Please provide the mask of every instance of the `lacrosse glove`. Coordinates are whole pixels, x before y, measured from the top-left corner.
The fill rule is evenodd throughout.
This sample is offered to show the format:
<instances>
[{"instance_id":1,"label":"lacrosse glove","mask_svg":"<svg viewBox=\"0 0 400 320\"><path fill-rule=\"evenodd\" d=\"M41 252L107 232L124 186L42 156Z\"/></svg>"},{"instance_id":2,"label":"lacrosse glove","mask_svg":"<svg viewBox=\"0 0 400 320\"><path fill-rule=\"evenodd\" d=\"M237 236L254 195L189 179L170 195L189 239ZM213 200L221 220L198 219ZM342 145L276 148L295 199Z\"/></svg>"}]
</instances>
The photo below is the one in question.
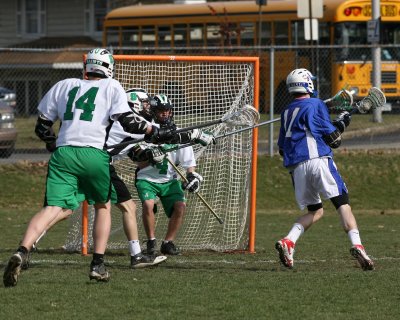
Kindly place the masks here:
<instances>
[{"instance_id":1,"label":"lacrosse glove","mask_svg":"<svg viewBox=\"0 0 400 320\"><path fill-rule=\"evenodd\" d=\"M46 150L51 153L55 151L57 147L56 146L56 142L54 141L52 142L50 142L46 143Z\"/></svg>"},{"instance_id":2,"label":"lacrosse glove","mask_svg":"<svg viewBox=\"0 0 400 320\"><path fill-rule=\"evenodd\" d=\"M203 146L207 146L210 144L216 144L216 142L215 138L213 134L209 132L205 132L199 129L193 129L191 135L191 142L193 142L201 144Z\"/></svg>"},{"instance_id":3,"label":"lacrosse glove","mask_svg":"<svg viewBox=\"0 0 400 320\"><path fill-rule=\"evenodd\" d=\"M176 130L176 126L164 126L160 128L156 127L157 126L152 126L152 131L144 136L144 140L148 143L158 144L167 143L172 140L173 137Z\"/></svg>"},{"instance_id":4,"label":"lacrosse glove","mask_svg":"<svg viewBox=\"0 0 400 320\"><path fill-rule=\"evenodd\" d=\"M344 132L346 127L348 127L351 121L351 114L347 111L343 111L332 121L333 125L342 133Z\"/></svg>"},{"instance_id":5,"label":"lacrosse glove","mask_svg":"<svg viewBox=\"0 0 400 320\"><path fill-rule=\"evenodd\" d=\"M165 155L159 148L154 146L155 147L150 147L148 148L144 151L147 158L150 163L154 165L158 164L163 162Z\"/></svg>"},{"instance_id":6,"label":"lacrosse glove","mask_svg":"<svg viewBox=\"0 0 400 320\"><path fill-rule=\"evenodd\" d=\"M146 161L147 159L145 155L144 151L140 146L139 144L136 144L128 151L127 155L133 162L137 162Z\"/></svg>"},{"instance_id":7,"label":"lacrosse glove","mask_svg":"<svg viewBox=\"0 0 400 320\"><path fill-rule=\"evenodd\" d=\"M203 181L203 177L199 174L195 172L188 172L186 176L187 182L183 182L182 184L182 188L185 190L187 190L192 193L196 193L199 191L201 182Z\"/></svg>"}]
</instances>

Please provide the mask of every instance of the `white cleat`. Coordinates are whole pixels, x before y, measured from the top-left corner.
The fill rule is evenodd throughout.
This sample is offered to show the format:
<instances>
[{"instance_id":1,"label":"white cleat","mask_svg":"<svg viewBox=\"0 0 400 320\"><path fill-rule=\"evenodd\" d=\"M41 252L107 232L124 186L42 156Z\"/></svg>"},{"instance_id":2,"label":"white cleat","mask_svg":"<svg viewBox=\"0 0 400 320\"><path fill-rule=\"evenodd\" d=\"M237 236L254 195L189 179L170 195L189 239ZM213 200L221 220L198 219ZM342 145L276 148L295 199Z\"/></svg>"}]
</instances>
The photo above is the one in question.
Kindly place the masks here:
<instances>
[{"instance_id":1,"label":"white cleat","mask_svg":"<svg viewBox=\"0 0 400 320\"><path fill-rule=\"evenodd\" d=\"M351 255L355 258L356 258L361 267L364 271L373 270L374 270L374 264L367 254L364 247L361 245L354 245L350 250Z\"/></svg>"},{"instance_id":2,"label":"white cleat","mask_svg":"<svg viewBox=\"0 0 400 320\"><path fill-rule=\"evenodd\" d=\"M290 240L286 238L280 240L275 243L275 247L279 254L279 258L281 262L285 267L289 268L293 268L294 261L293 259L294 251L295 244Z\"/></svg>"}]
</instances>

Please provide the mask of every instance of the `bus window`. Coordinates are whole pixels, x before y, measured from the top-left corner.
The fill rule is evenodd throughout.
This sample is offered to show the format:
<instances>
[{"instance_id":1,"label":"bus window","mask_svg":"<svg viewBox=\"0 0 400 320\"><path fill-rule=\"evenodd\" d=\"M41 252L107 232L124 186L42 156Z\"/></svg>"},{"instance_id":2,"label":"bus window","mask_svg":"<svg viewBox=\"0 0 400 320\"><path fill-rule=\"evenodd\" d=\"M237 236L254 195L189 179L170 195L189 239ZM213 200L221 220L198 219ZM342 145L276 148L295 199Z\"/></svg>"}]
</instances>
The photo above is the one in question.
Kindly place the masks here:
<instances>
[{"instance_id":1,"label":"bus window","mask_svg":"<svg viewBox=\"0 0 400 320\"><path fill-rule=\"evenodd\" d=\"M202 46L204 45L203 40L203 34L204 28L203 24L192 24L189 26L190 30L190 46L196 47L197 46Z\"/></svg>"},{"instance_id":2,"label":"bus window","mask_svg":"<svg viewBox=\"0 0 400 320\"><path fill-rule=\"evenodd\" d=\"M399 23L394 23L385 22L381 24L381 44L400 44L400 27ZM382 60L391 61L395 60L400 61L400 50L397 46L397 48L382 48Z\"/></svg>"},{"instance_id":3,"label":"bus window","mask_svg":"<svg viewBox=\"0 0 400 320\"><path fill-rule=\"evenodd\" d=\"M241 41L240 45L245 46L252 46L256 43L254 43L255 35L254 23L247 22L243 22L239 24L240 36L240 41Z\"/></svg>"},{"instance_id":4,"label":"bus window","mask_svg":"<svg viewBox=\"0 0 400 320\"><path fill-rule=\"evenodd\" d=\"M261 45L271 45L272 43L272 34L271 29L272 31L271 22L262 22L261 27L262 32L261 33L262 37L261 41Z\"/></svg>"},{"instance_id":5,"label":"bus window","mask_svg":"<svg viewBox=\"0 0 400 320\"><path fill-rule=\"evenodd\" d=\"M383 22L385 23L381 23L381 43L384 44L400 44L400 27L399 23L393 23Z\"/></svg>"},{"instance_id":6,"label":"bus window","mask_svg":"<svg viewBox=\"0 0 400 320\"><path fill-rule=\"evenodd\" d=\"M206 28L207 46L217 46L222 45L222 34L224 34L224 37L226 31L221 29L221 25L219 24L208 24L207 23Z\"/></svg>"},{"instance_id":7,"label":"bus window","mask_svg":"<svg viewBox=\"0 0 400 320\"><path fill-rule=\"evenodd\" d=\"M275 45L288 45L288 36L289 32L288 27L288 21L276 21L274 22L275 40Z\"/></svg>"},{"instance_id":8,"label":"bus window","mask_svg":"<svg viewBox=\"0 0 400 320\"><path fill-rule=\"evenodd\" d=\"M125 46L139 46L139 28L137 27L122 27L122 45Z\"/></svg>"},{"instance_id":9,"label":"bus window","mask_svg":"<svg viewBox=\"0 0 400 320\"><path fill-rule=\"evenodd\" d=\"M304 45L309 43L307 42L309 41L305 40L304 31L304 22L302 21L292 21L291 24L291 44L294 45Z\"/></svg>"},{"instance_id":10,"label":"bus window","mask_svg":"<svg viewBox=\"0 0 400 320\"><path fill-rule=\"evenodd\" d=\"M361 22L350 22L336 23L334 33L335 33L334 40L334 44L339 45L347 46L349 45L366 44L367 38L367 26L365 21ZM357 48L348 48L344 47L343 49L336 49L336 58L338 61L351 60L359 60L364 58L365 54L364 50Z\"/></svg>"},{"instance_id":11,"label":"bus window","mask_svg":"<svg viewBox=\"0 0 400 320\"><path fill-rule=\"evenodd\" d=\"M117 27L108 27L106 30L107 41L106 46L118 46L120 45L119 40L119 28Z\"/></svg>"},{"instance_id":12,"label":"bus window","mask_svg":"<svg viewBox=\"0 0 400 320\"><path fill-rule=\"evenodd\" d=\"M324 45L329 45L330 43L330 27L329 23L325 22L319 21L319 44Z\"/></svg>"},{"instance_id":13,"label":"bus window","mask_svg":"<svg viewBox=\"0 0 400 320\"><path fill-rule=\"evenodd\" d=\"M177 47L182 47L187 46L187 25L185 24L178 24L173 26L174 28L174 46Z\"/></svg>"},{"instance_id":14,"label":"bus window","mask_svg":"<svg viewBox=\"0 0 400 320\"><path fill-rule=\"evenodd\" d=\"M158 46L161 47L171 47L173 42L172 43L173 38L172 40L171 26L158 26Z\"/></svg>"},{"instance_id":15,"label":"bus window","mask_svg":"<svg viewBox=\"0 0 400 320\"><path fill-rule=\"evenodd\" d=\"M156 46L156 40L155 31L155 27L153 26L143 26L142 29L142 44L143 46L154 47Z\"/></svg>"}]
</instances>

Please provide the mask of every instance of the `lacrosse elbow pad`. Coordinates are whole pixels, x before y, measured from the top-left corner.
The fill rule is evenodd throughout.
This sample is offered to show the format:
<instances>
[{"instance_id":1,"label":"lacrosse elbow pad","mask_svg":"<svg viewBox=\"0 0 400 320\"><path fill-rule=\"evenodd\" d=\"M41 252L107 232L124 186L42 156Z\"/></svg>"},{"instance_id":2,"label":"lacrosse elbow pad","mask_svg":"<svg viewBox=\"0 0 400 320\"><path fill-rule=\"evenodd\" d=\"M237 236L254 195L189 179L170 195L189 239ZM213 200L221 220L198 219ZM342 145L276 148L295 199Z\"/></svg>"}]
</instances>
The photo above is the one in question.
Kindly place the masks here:
<instances>
[{"instance_id":1,"label":"lacrosse elbow pad","mask_svg":"<svg viewBox=\"0 0 400 320\"><path fill-rule=\"evenodd\" d=\"M142 134L146 133L147 127L148 125L146 121L141 117L132 112L125 112L127 113L122 113L118 118L118 120L125 131L130 133L137 134Z\"/></svg>"},{"instance_id":2,"label":"lacrosse elbow pad","mask_svg":"<svg viewBox=\"0 0 400 320\"><path fill-rule=\"evenodd\" d=\"M334 149L339 147L341 143L341 134L339 130L336 130L331 133L327 135L324 135L323 138L326 144L330 147Z\"/></svg>"},{"instance_id":3,"label":"lacrosse elbow pad","mask_svg":"<svg viewBox=\"0 0 400 320\"><path fill-rule=\"evenodd\" d=\"M42 113L38 117L35 127L35 134L43 141L47 144L47 143L51 143L55 142L56 138L56 136L52 128L53 122L45 117Z\"/></svg>"},{"instance_id":4,"label":"lacrosse elbow pad","mask_svg":"<svg viewBox=\"0 0 400 320\"><path fill-rule=\"evenodd\" d=\"M185 132L175 133L172 138L170 143L173 144L186 144L191 142L191 133L192 132L189 131Z\"/></svg>"}]
</instances>

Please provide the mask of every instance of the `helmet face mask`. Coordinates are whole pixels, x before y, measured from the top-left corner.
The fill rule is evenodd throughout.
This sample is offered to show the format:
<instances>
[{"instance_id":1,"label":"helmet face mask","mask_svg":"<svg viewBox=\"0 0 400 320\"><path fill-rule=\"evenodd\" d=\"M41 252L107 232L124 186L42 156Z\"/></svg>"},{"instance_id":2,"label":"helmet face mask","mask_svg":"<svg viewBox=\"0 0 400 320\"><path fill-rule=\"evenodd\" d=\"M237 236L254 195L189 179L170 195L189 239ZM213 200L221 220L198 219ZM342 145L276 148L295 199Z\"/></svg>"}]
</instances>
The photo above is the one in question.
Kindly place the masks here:
<instances>
[{"instance_id":1,"label":"helmet face mask","mask_svg":"<svg viewBox=\"0 0 400 320\"><path fill-rule=\"evenodd\" d=\"M95 48L88 52L84 66L84 71L86 76L92 76L102 78L113 78L114 72L114 59L111 53L107 49L99 48Z\"/></svg>"},{"instance_id":2,"label":"helmet face mask","mask_svg":"<svg viewBox=\"0 0 400 320\"><path fill-rule=\"evenodd\" d=\"M305 94L309 94L312 96L316 96L316 92L314 88L313 80L317 79L311 74L311 72L306 69L302 68L303 69L296 69L289 73L287 77L286 83L289 93L292 94L300 93Z\"/></svg>"},{"instance_id":3,"label":"helmet face mask","mask_svg":"<svg viewBox=\"0 0 400 320\"><path fill-rule=\"evenodd\" d=\"M151 112L154 120L154 121L162 125L173 123L173 105L166 95L162 94L161 94L154 96L150 101Z\"/></svg>"}]
</instances>

